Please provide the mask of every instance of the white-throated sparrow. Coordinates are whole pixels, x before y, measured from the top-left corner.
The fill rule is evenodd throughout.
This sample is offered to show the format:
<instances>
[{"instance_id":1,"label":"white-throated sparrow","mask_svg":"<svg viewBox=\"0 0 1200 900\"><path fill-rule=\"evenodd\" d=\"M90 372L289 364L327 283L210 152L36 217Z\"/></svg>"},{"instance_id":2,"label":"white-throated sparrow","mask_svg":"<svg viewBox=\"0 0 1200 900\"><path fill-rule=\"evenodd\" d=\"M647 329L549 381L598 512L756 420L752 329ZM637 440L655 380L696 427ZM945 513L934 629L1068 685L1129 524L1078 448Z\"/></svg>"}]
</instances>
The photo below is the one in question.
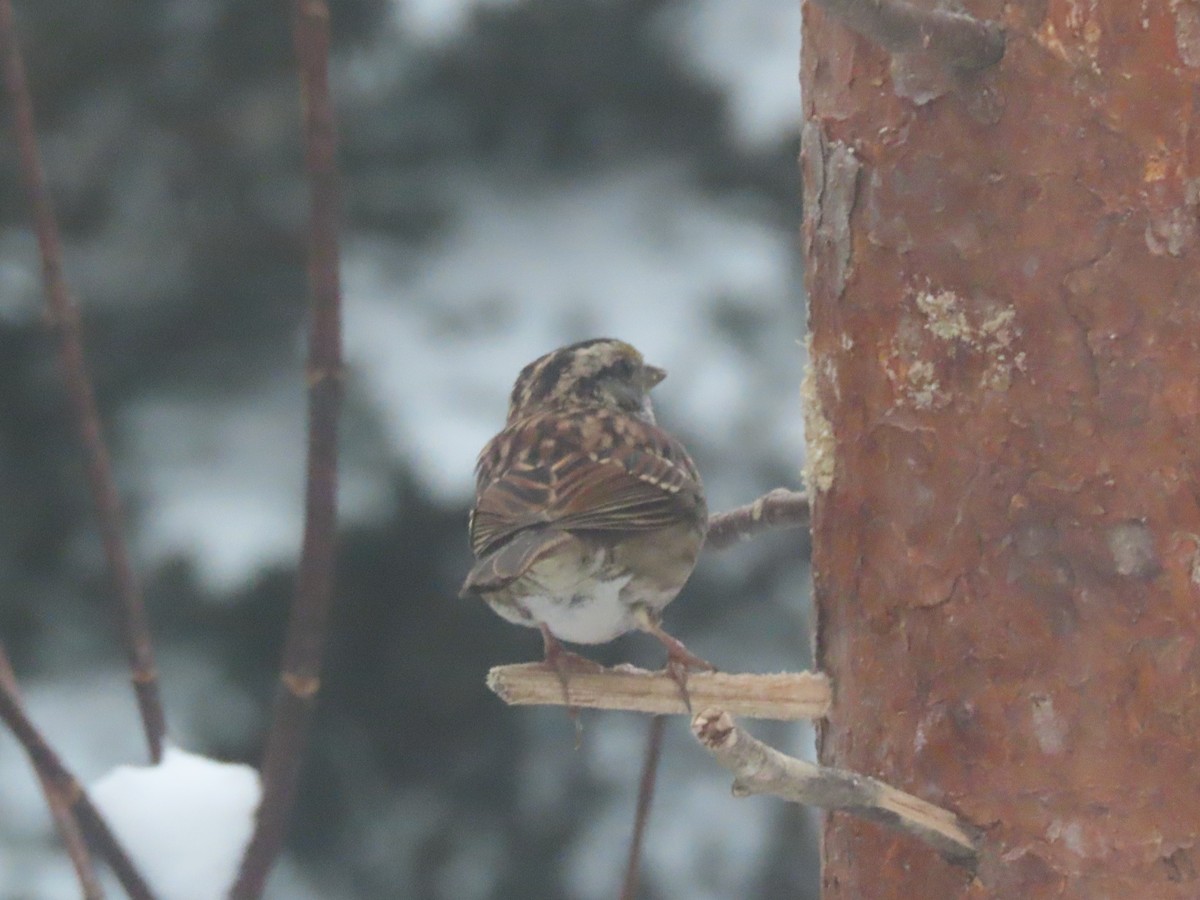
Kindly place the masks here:
<instances>
[{"instance_id":1,"label":"white-throated sparrow","mask_svg":"<svg viewBox=\"0 0 1200 900\"><path fill-rule=\"evenodd\" d=\"M619 340L594 338L550 352L523 368L513 388L505 428L484 447L476 466L476 499L470 522L470 539L476 562L467 577L460 595L482 597L502 618L542 630L547 660L563 675L565 664L586 662L562 649L560 641L598 645L636 628L655 636L667 648L671 672L680 680L688 668L713 668L662 629L659 616L689 577L703 543L707 525L707 508L699 475L684 446L656 425L648 392L667 375L663 370L646 364L637 349Z\"/></svg>"}]
</instances>

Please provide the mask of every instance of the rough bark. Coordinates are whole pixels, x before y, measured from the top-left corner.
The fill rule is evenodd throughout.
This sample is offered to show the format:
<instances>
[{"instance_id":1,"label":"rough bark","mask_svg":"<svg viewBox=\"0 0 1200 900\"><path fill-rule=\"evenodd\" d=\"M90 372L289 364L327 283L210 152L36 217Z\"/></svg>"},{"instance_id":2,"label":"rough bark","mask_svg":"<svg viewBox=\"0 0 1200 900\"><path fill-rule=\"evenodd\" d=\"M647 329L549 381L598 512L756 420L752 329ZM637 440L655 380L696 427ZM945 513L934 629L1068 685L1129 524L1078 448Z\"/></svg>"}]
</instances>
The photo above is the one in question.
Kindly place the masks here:
<instances>
[{"instance_id":1,"label":"rough bark","mask_svg":"<svg viewBox=\"0 0 1200 900\"><path fill-rule=\"evenodd\" d=\"M825 898L1194 898L1200 895L1200 490L1200 276L1197 217L1200 192L1200 3L1188 0L977 0L968 11L1006 26L1007 47L1001 65L971 77L947 72L919 57L892 57L807 3L803 22L805 240L812 329L811 380L807 387L819 665L834 680L834 706L819 738L822 763L869 774L955 812L986 830L977 874L944 863L931 849L840 813L824 829Z\"/></svg>"}]
</instances>

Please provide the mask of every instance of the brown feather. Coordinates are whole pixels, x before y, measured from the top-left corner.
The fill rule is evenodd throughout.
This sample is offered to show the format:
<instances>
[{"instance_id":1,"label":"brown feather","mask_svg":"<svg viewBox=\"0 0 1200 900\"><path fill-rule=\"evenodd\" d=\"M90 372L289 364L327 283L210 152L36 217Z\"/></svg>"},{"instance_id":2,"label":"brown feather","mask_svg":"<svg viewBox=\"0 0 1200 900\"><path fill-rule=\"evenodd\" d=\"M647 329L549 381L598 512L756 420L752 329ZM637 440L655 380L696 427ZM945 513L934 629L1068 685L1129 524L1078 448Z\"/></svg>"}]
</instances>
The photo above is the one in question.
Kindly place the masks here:
<instances>
[{"instance_id":1,"label":"brown feather","mask_svg":"<svg viewBox=\"0 0 1200 900\"><path fill-rule=\"evenodd\" d=\"M706 513L699 476L683 448L672 437L654 425L614 411L590 409L584 414L540 413L515 422L494 438L481 454L477 474L477 501L471 525L471 543L477 556L482 556L523 530L547 523L562 531L636 532L661 528L684 521L704 522Z\"/></svg>"},{"instance_id":2,"label":"brown feather","mask_svg":"<svg viewBox=\"0 0 1200 900\"><path fill-rule=\"evenodd\" d=\"M525 573L538 560L552 554L571 538L564 533L551 528L537 528L518 533L494 551L487 554L472 567L460 592L460 598L505 587Z\"/></svg>"}]
</instances>

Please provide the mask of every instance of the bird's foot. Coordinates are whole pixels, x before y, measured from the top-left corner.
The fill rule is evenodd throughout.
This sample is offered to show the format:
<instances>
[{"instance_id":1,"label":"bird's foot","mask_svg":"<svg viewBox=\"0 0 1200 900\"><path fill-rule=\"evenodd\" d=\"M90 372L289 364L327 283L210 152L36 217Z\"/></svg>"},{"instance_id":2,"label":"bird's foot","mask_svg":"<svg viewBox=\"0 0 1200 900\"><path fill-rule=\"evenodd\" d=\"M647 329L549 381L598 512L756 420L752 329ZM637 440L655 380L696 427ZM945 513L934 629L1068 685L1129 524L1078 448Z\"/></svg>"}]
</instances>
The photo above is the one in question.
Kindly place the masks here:
<instances>
[{"instance_id":1,"label":"bird's foot","mask_svg":"<svg viewBox=\"0 0 1200 900\"><path fill-rule=\"evenodd\" d=\"M689 671L699 671L716 672L717 667L690 651L683 642L666 632L654 616L648 610L641 608L635 614L639 628L657 639L667 650L668 660L664 671L676 682L682 699L689 713L693 712L687 687L687 676Z\"/></svg>"},{"instance_id":2,"label":"bird's foot","mask_svg":"<svg viewBox=\"0 0 1200 900\"><path fill-rule=\"evenodd\" d=\"M693 713L690 697L687 685L689 671L716 672L717 668L707 661L695 655L676 639L672 638L678 645L678 650L668 646L668 659L665 670L678 687L680 695L689 713Z\"/></svg>"},{"instance_id":3,"label":"bird's foot","mask_svg":"<svg viewBox=\"0 0 1200 900\"><path fill-rule=\"evenodd\" d=\"M592 673L603 671L604 667L598 663L572 651L566 649L562 644L544 624L539 627L543 636L544 650L544 659L542 665L556 673L562 687L563 699L568 715L574 725L576 734L576 749L581 745L582 727L579 708L573 705L570 700L569 681L571 674Z\"/></svg>"}]
</instances>

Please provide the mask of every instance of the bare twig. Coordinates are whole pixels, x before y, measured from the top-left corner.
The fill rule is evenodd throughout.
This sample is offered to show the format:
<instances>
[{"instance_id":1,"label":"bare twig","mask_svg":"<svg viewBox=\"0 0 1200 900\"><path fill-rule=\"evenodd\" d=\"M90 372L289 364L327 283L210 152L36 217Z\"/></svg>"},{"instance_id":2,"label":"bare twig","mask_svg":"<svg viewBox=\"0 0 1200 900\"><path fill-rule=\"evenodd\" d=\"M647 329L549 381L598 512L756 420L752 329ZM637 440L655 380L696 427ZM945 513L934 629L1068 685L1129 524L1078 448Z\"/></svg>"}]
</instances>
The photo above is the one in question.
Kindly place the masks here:
<instances>
[{"instance_id":1,"label":"bare twig","mask_svg":"<svg viewBox=\"0 0 1200 900\"><path fill-rule=\"evenodd\" d=\"M710 517L705 546L709 549L722 549L740 540L747 540L765 530L775 528L803 527L809 523L810 512L807 494L778 487L750 504ZM622 900L635 900L639 880L642 850L659 769L665 717L660 714L652 718L648 734L643 768L640 780L636 813L625 874L620 896ZM489 685L496 689L490 677Z\"/></svg>"},{"instance_id":2,"label":"bare twig","mask_svg":"<svg viewBox=\"0 0 1200 900\"><path fill-rule=\"evenodd\" d=\"M42 276L46 295L48 323L57 337L59 358L83 451L87 477L101 536L120 611L119 626L132 674L132 680L152 763L161 759L165 720L159 692L156 667L142 594L123 534L121 506L85 360L78 311L65 280L59 232L36 141L32 103L13 21L12 0L0 0L0 54L3 58L5 87L11 104L22 173L33 215L42 264Z\"/></svg>"},{"instance_id":3,"label":"bare twig","mask_svg":"<svg viewBox=\"0 0 1200 900\"><path fill-rule=\"evenodd\" d=\"M145 881L79 783L67 769L27 716L11 681L0 677L0 718L21 744L47 790L59 799L50 806L62 805L74 817L91 840L100 856L107 862L132 900L152 900L153 896Z\"/></svg>"},{"instance_id":4,"label":"bare twig","mask_svg":"<svg viewBox=\"0 0 1200 900\"><path fill-rule=\"evenodd\" d=\"M706 549L722 549L742 540L747 540L768 529L803 527L808 525L810 520L810 507L807 494L801 491L776 488L749 504L710 517L705 542Z\"/></svg>"},{"instance_id":5,"label":"bare twig","mask_svg":"<svg viewBox=\"0 0 1200 900\"><path fill-rule=\"evenodd\" d=\"M904 0L813 0L820 6L851 29L891 52L926 52L954 71L972 71L987 68L999 62L1005 51L1005 38L1003 30L998 24L979 20L967 14L939 9L922 8Z\"/></svg>"},{"instance_id":6,"label":"bare twig","mask_svg":"<svg viewBox=\"0 0 1200 900\"><path fill-rule=\"evenodd\" d=\"M303 116L306 168L310 183L309 275L312 305L308 368L309 402L305 525L301 557L283 655L281 678L262 767L263 793L254 831L230 896L236 900L251 900L260 896L283 841L320 686L321 667L332 594L335 554L338 420L343 389L338 226L340 207L334 110L328 82L329 12L325 0L293 0L293 42L298 61Z\"/></svg>"},{"instance_id":7,"label":"bare twig","mask_svg":"<svg viewBox=\"0 0 1200 900\"><path fill-rule=\"evenodd\" d=\"M661 754L666 718L662 715L655 715L650 719L645 756L639 786L635 817L626 869L619 900L636 900L643 844L654 796Z\"/></svg>"},{"instance_id":8,"label":"bare twig","mask_svg":"<svg viewBox=\"0 0 1200 900\"><path fill-rule=\"evenodd\" d=\"M566 705L582 708L610 709L661 714L691 714L680 694L678 683L667 672L652 672L627 666L588 672L571 672L565 688L557 672L541 663L526 663L493 667L487 677L487 686L509 705ZM830 688L827 678L820 673L734 674L715 672L692 672L687 676L687 690L693 706L719 705L751 718L783 720L817 719L826 715L830 704Z\"/></svg>"},{"instance_id":9,"label":"bare twig","mask_svg":"<svg viewBox=\"0 0 1200 900\"><path fill-rule=\"evenodd\" d=\"M104 892L96 877L90 853L75 815L55 786L54 782L40 769L35 767L35 772L41 784L43 793L61 839L75 870L84 900L103 900ZM20 696L17 682L5 649L0 644L0 689L20 703Z\"/></svg>"},{"instance_id":10,"label":"bare twig","mask_svg":"<svg viewBox=\"0 0 1200 900\"><path fill-rule=\"evenodd\" d=\"M823 767L782 754L737 727L728 713L718 708L706 708L692 720L692 730L699 743L735 776L733 791L735 795L772 794L792 802L808 804L829 810L843 810L899 830L928 844L948 861L973 869L977 861L981 831L949 811L901 791L874 778L836 769Z\"/></svg>"}]
</instances>

